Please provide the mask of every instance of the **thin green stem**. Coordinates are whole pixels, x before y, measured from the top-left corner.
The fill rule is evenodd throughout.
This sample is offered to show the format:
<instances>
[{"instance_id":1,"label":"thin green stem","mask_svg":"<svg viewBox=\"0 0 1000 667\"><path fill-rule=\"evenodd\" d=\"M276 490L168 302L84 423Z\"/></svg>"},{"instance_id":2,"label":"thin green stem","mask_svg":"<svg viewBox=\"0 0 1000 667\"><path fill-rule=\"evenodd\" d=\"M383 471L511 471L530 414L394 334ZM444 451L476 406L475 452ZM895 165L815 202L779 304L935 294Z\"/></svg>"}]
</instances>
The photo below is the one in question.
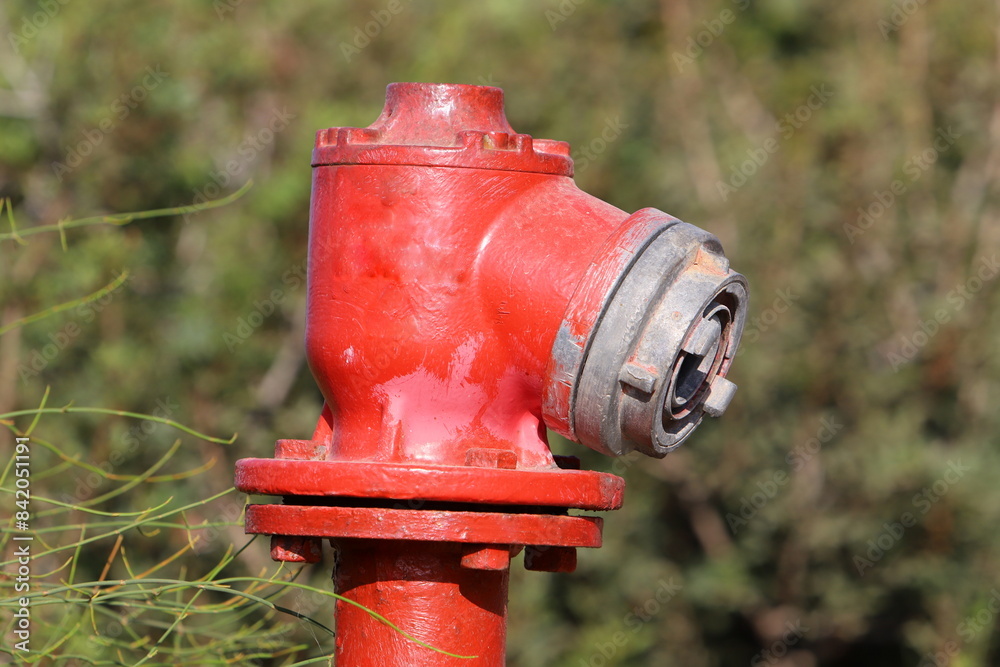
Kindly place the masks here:
<instances>
[{"instance_id":1,"label":"thin green stem","mask_svg":"<svg viewBox=\"0 0 1000 667\"><path fill-rule=\"evenodd\" d=\"M253 186L252 178L237 191L225 197L196 204L120 214L99 216L93 216L72 220L62 221L55 224L42 225L21 230L17 230L13 223L12 215L8 201L8 216L11 221L12 232L0 234L0 241L14 240L23 243L23 238L44 233L58 232L61 234L66 230L89 226L104 225L124 226L138 220L150 219L180 215L202 211L224 206L240 198Z\"/></svg>"},{"instance_id":2,"label":"thin green stem","mask_svg":"<svg viewBox=\"0 0 1000 667\"><path fill-rule=\"evenodd\" d=\"M114 291L128 279L129 273L125 268L121 274L110 283L104 287L88 295L50 307L44 310L16 320L0 328L0 336L12 330L46 318L72 308L95 301Z\"/></svg>"}]
</instances>

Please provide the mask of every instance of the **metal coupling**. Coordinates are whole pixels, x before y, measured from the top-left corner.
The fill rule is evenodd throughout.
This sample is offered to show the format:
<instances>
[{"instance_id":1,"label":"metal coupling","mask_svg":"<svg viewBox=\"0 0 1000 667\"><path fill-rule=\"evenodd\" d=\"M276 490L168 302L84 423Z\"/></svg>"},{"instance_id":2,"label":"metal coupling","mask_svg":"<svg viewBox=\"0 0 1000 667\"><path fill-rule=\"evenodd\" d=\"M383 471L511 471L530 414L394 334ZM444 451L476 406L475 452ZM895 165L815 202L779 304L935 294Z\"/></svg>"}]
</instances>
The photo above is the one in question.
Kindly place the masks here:
<instances>
[{"instance_id":1,"label":"metal coupling","mask_svg":"<svg viewBox=\"0 0 1000 667\"><path fill-rule=\"evenodd\" d=\"M716 236L650 208L636 213L606 245L591 266L590 273L604 279L585 280L578 289L553 348L554 381L569 384L565 435L600 452L617 456L636 450L653 457L662 457L680 445L700 423L705 413L716 418L727 409L737 386L726 378L744 327L748 296L747 279L731 270ZM577 313L599 312L592 322L580 322ZM605 291L599 309L577 304L592 304L601 290Z\"/></svg>"}]
</instances>

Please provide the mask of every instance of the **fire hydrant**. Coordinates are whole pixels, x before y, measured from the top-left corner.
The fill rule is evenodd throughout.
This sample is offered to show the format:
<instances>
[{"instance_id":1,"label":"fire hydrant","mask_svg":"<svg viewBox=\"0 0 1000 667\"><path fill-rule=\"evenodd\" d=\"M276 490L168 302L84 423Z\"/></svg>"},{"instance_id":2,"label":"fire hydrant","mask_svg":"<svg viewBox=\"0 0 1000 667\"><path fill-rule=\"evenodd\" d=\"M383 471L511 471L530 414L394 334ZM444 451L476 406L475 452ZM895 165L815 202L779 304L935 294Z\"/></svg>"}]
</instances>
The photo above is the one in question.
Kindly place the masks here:
<instances>
[{"instance_id":1,"label":"fire hydrant","mask_svg":"<svg viewBox=\"0 0 1000 667\"><path fill-rule=\"evenodd\" d=\"M716 417L727 408L736 386L726 378L744 326L747 282L731 269L715 236L652 208L628 214L576 188L568 144L515 133L507 122L500 88L466 85L399 83L389 85L383 114L369 127L320 130L314 150L308 265L307 359L326 403L311 440L278 440L273 459L242 459L236 464L236 488L248 493L283 496L283 504L251 505L246 514L246 533L271 535L274 560L318 563L324 539L336 548L335 590L346 599L336 602L336 665L344 666L504 665L509 563L523 549L526 569L567 573L576 567L576 547L600 547L602 519L568 510L612 510L621 507L624 481L611 474L580 470L578 459L551 454L545 427L610 456L638 452L660 458L687 438L705 414ZM426 648L398 630L449 654Z\"/></svg>"}]
</instances>

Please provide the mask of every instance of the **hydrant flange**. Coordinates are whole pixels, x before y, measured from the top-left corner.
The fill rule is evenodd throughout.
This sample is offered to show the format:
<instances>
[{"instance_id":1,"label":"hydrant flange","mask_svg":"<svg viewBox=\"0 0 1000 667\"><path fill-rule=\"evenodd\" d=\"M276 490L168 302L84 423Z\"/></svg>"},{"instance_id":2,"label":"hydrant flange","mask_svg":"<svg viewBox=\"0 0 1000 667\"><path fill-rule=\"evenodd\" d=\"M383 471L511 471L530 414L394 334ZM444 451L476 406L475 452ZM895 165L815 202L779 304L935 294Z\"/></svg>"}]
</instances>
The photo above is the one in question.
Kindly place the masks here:
<instances>
[{"instance_id":1,"label":"hydrant flange","mask_svg":"<svg viewBox=\"0 0 1000 667\"><path fill-rule=\"evenodd\" d=\"M380 463L354 461L267 459L252 458L239 460L236 467L236 487L245 492L264 495L301 496L316 498L363 498L399 501L409 508L428 502L445 502L570 508L588 510L614 510L620 508L625 486L621 478L611 474L591 471L552 469L509 469L479 465L451 466ZM561 457L557 462L564 463L566 458Z\"/></svg>"}]
</instances>

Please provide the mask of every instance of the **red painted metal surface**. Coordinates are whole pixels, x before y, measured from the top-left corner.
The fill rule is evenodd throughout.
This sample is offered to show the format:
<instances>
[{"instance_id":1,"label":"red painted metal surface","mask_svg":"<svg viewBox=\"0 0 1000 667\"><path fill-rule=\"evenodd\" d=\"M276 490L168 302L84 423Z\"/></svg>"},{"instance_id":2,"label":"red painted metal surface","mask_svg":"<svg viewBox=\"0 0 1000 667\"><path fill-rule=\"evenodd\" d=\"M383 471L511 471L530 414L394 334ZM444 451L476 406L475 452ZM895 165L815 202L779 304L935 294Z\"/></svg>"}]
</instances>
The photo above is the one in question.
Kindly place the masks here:
<instances>
[{"instance_id":1,"label":"red painted metal surface","mask_svg":"<svg viewBox=\"0 0 1000 667\"><path fill-rule=\"evenodd\" d=\"M445 541L461 543L490 544L595 547L601 546L601 519L597 517L489 512L391 509L325 506L256 505L249 507L246 518L246 529L253 533L302 535L306 536L419 541Z\"/></svg>"},{"instance_id":2,"label":"red painted metal surface","mask_svg":"<svg viewBox=\"0 0 1000 667\"><path fill-rule=\"evenodd\" d=\"M323 539L337 548L336 590L351 601L337 602L337 664L342 667L504 664L507 586L511 556L524 549L526 568L541 571L573 571L578 547L600 547L601 519L569 515L568 510L616 510L622 503L623 481L550 454L545 425L574 438L573 400L589 342L619 283L655 236L679 222L652 208L630 215L576 188L567 144L515 133L507 122L500 89L465 85L391 84L382 115L369 127L320 130L313 155L306 342L308 364L327 403L310 440L279 440L273 459L245 459L237 462L236 487L245 492L284 496L285 505L252 505L247 512L246 532L272 535L272 557L293 562L318 562ZM413 638L445 651L475 658L463 661L426 647ZM398 626L392 629L364 607Z\"/></svg>"},{"instance_id":3,"label":"red painted metal surface","mask_svg":"<svg viewBox=\"0 0 1000 667\"><path fill-rule=\"evenodd\" d=\"M410 635L443 651L472 658L455 658L428 649L384 624L373 620L365 610L343 601L337 601L336 664L370 666L503 667L505 651L509 568L471 569L462 566L463 547L448 543L412 542L404 549L385 541L338 540L336 544L340 560L334 576L335 587L345 597L368 608L381 610Z\"/></svg>"},{"instance_id":4,"label":"red painted metal surface","mask_svg":"<svg viewBox=\"0 0 1000 667\"><path fill-rule=\"evenodd\" d=\"M271 459L246 459L240 462L236 482L239 488L253 486L256 494L287 495L289 480L294 480L296 495L387 499L403 501L443 501L500 505L534 505L597 510L614 510L621 506L624 488L622 479L606 473L548 468L537 470L514 470L468 466L448 466L424 464L380 463L376 465L363 461L306 461Z\"/></svg>"}]
</instances>

